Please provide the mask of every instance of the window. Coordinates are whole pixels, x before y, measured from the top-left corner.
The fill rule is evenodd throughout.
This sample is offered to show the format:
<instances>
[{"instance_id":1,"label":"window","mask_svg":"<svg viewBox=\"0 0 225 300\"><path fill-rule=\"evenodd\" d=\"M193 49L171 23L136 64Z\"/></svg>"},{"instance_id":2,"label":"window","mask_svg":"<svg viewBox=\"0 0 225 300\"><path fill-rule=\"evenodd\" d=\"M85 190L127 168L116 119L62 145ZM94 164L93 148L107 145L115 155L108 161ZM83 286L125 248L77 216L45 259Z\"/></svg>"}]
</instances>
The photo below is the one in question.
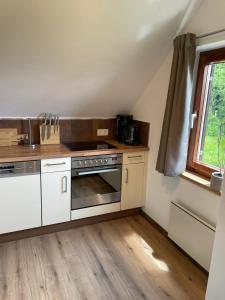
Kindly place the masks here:
<instances>
[{"instance_id":1,"label":"window","mask_svg":"<svg viewBox=\"0 0 225 300\"><path fill-rule=\"evenodd\" d=\"M196 87L194 107L193 113L196 113L196 117L193 128L191 131L188 155L187 169L209 178L212 172L221 168L219 167L224 167L225 161L225 48L210 51L204 52L200 54Z\"/></svg>"}]
</instances>

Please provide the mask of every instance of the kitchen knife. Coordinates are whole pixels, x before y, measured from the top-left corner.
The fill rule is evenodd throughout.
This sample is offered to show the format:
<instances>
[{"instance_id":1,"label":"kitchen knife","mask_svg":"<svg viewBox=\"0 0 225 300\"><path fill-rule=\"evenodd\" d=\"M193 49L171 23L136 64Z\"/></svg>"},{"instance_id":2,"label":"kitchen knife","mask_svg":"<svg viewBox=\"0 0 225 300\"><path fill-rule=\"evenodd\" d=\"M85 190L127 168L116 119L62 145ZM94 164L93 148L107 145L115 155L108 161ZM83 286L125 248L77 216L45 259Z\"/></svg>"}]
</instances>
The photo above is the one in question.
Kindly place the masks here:
<instances>
[{"instance_id":1,"label":"kitchen knife","mask_svg":"<svg viewBox=\"0 0 225 300\"><path fill-rule=\"evenodd\" d=\"M43 115L44 117L42 121L42 123L41 136L42 142L45 138L46 129L47 119L47 115L45 112Z\"/></svg>"},{"instance_id":2,"label":"kitchen knife","mask_svg":"<svg viewBox=\"0 0 225 300\"><path fill-rule=\"evenodd\" d=\"M51 121L52 115L50 112L48 116L47 132L47 139L49 139L51 135Z\"/></svg>"},{"instance_id":3,"label":"kitchen knife","mask_svg":"<svg viewBox=\"0 0 225 300\"><path fill-rule=\"evenodd\" d=\"M57 116L58 115L54 114L54 135L56 131L56 127L57 123L56 125L57 121Z\"/></svg>"},{"instance_id":4,"label":"kitchen knife","mask_svg":"<svg viewBox=\"0 0 225 300\"><path fill-rule=\"evenodd\" d=\"M59 115L57 113L57 124L56 129L58 133L59 131Z\"/></svg>"}]
</instances>

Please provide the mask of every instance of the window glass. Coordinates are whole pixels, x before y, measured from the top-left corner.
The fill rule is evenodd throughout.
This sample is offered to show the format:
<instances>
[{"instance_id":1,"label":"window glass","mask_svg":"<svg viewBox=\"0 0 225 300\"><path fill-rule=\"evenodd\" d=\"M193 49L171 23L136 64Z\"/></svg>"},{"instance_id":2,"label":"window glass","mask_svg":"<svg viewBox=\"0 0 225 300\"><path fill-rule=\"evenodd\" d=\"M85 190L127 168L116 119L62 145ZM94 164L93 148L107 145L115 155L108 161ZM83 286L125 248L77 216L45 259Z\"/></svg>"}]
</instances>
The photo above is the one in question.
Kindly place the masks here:
<instances>
[{"instance_id":1,"label":"window glass","mask_svg":"<svg viewBox=\"0 0 225 300\"><path fill-rule=\"evenodd\" d=\"M203 86L203 92L202 117L199 135L198 149L197 154L197 161L210 166L218 168L224 166L225 160L225 62L221 62L217 63L213 63L207 66L205 70L206 73L205 82Z\"/></svg>"}]
</instances>

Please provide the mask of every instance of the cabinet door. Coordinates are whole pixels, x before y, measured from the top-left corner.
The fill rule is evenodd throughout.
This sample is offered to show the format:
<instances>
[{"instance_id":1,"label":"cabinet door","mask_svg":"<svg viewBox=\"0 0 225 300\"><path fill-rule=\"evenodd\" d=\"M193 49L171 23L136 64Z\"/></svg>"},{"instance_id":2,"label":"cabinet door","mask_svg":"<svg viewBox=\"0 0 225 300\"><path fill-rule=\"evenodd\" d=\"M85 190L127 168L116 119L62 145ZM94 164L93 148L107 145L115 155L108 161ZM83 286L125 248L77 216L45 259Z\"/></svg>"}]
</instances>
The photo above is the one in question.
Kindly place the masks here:
<instances>
[{"instance_id":1,"label":"cabinet door","mask_svg":"<svg viewBox=\"0 0 225 300\"><path fill-rule=\"evenodd\" d=\"M143 191L144 185L144 163L139 163L137 164L127 164L123 165L122 184L121 210L122 208L122 210L140 207L143 205L143 200L144 195Z\"/></svg>"},{"instance_id":2,"label":"cabinet door","mask_svg":"<svg viewBox=\"0 0 225 300\"><path fill-rule=\"evenodd\" d=\"M0 234L16 231L28 229L41 226L41 200L40 179L40 175L28 175L26 176L19 176L4 178L0 178Z\"/></svg>"},{"instance_id":3,"label":"cabinet door","mask_svg":"<svg viewBox=\"0 0 225 300\"><path fill-rule=\"evenodd\" d=\"M70 170L65 172L45 173L41 175L42 181L42 225L47 225L64 222L70 221L71 201L71 174Z\"/></svg>"}]
</instances>

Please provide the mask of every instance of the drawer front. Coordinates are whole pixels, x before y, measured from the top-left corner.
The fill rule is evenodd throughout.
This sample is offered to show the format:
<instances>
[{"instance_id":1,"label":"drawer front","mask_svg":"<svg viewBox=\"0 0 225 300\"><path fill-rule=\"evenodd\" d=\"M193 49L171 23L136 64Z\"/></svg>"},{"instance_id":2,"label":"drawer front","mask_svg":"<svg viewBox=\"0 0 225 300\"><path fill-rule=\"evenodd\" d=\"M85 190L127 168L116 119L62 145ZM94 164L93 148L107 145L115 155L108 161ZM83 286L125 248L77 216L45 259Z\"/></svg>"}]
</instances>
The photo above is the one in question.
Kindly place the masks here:
<instances>
[{"instance_id":1,"label":"drawer front","mask_svg":"<svg viewBox=\"0 0 225 300\"><path fill-rule=\"evenodd\" d=\"M54 159L49 159L41 160L41 173L62 172L60 171L70 171L71 169L71 158L56 158Z\"/></svg>"},{"instance_id":2,"label":"drawer front","mask_svg":"<svg viewBox=\"0 0 225 300\"><path fill-rule=\"evenodd\" d=\"M138 163L144 162L145 158L145 153L143 152L135 152L133 153L127 153L123 155L123 164Z\"/></svg>"},{"instance_id":3,"label":"drawer front","mask_svg":"<svg viewBox=\"0 0 225 300\"><path fill-rule=\"evenodd\" d=\"M116 212L121 210L120 203L120 202L116 203L113 203L104 205L100 205L92 207L85 208L74 210L72 210L71 215L71 220L81 219L84 218L91 217L99 215L103 215L109 213Z\"/></svg>"}]
</instances>

